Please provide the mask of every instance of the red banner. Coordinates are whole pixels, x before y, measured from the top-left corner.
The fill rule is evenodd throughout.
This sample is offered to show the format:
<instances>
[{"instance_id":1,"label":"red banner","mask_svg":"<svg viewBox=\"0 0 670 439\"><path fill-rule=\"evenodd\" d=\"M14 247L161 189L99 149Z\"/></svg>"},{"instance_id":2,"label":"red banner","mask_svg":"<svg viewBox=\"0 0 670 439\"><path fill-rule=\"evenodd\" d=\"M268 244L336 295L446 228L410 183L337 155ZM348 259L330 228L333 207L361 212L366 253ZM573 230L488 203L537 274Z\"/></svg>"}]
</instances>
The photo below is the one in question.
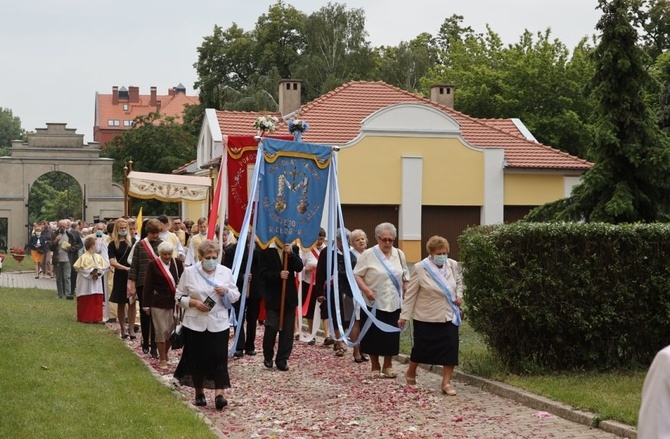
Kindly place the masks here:
<instances>
[{"instance_id":1,"label":"red banner","mask_svg":"<svg viewBox=\"0 0 670 439\"><path fill-rule=\"evenodd\" d=\"M257 156L258 144L253 136L228 136L226 148L227 157L228 189L228 225L232 232L237 236L242 228L244 216L249 204L249 192L251 188L251 180ZM286 140L293 140L293 136L267 136Z\"/></svg>"}]
</instances>

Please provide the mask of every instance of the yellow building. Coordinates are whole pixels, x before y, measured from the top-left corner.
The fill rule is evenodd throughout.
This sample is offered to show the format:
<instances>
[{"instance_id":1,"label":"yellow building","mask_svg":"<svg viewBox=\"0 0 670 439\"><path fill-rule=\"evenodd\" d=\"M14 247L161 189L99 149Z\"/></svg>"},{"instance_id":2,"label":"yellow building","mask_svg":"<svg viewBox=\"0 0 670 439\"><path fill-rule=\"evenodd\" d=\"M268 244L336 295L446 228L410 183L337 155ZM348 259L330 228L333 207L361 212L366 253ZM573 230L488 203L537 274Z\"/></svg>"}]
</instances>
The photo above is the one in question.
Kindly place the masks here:
<instances>
[{"instance_id":1,"label":"yellow building","mask_svg":"<svg viewBox=\"0 0 670 439\"><path fill-rule=\"evenodd\" d=\"M452 257L458 257L457 238L467 226L517 221L534 207L569 195L582 174L592 166L589 162L536 142L521 121L514 119L474 119L453 109L453 85L437 85L431 89L431 100L381 82L350 82L305 105L299 106L300 81L285 80L280 83L280 114L288 121L293 115L307 121L311 129L302 135L304 141L341 147L337 157L340 196L346 228L363 228L374 246L374 226L386 220L398 226L398 246L404 250L409 261L418 261L425 255L424 242L432 235L439 234L450 240ZM215 111L208 108L199 141L196 165L203 170L222 155L226 135L254 134L253 123L258 113ZM281 124L276 134L288 134L287 124Z\"/></svg>"}]
</instances>

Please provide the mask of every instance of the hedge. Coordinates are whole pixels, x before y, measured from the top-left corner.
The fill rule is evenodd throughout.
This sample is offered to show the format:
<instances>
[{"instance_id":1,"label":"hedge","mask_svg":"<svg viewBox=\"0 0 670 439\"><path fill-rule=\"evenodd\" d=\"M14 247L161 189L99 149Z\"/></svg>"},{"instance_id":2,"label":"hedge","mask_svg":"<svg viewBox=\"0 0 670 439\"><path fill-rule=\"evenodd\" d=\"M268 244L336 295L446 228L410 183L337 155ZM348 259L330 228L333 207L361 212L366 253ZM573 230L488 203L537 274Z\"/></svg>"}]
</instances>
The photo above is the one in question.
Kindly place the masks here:
<instances>
[{"instance_id":1,"label":"hedge","mask_svg":"<svg viewBox=\"0 0 670 439\"><path fill-rule=\"evenodd\" d=\"M597 370L626 368L648 365L657 351L670 343L670 226L663 224L616 225L593 223L531 223L520 222L508 225L482 226L467 229L459 239L461 263L464 271L465 297L470 323L492 349L514 370L521 372L537 369L564 370L576 369Z\"/></svg>"}]
</instances>

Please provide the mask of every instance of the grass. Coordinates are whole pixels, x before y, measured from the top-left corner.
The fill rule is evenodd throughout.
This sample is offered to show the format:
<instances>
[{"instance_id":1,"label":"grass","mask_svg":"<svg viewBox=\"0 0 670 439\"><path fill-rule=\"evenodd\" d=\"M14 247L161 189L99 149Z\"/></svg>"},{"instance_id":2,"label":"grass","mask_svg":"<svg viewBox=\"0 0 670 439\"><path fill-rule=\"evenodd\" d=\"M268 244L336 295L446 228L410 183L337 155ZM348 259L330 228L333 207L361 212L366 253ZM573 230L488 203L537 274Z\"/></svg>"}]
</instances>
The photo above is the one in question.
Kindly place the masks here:
<instances>
[{"instance_id":1,"label":"grass","mask_svg":"<svg viewBox=\"0 0 670 439\"><path fill-rule=\"evenodd\" d=\"M117 438L210 438L215 437L193 411L187 408L171 390L157 381L141 360L126 347L120 339L102 325L77 323L75 317L75 301L56 301L50 291L15 289L1 289L0 330L3 335L3 342L0 346L0 396L0 437L25 438L43 437L48 438L104 437Z\"/></svg>"},{"instance_id":2,"label":"grass","mask_svg":"<svg viewBox=\"0 0 670 439\"><path fill-rule=\"evenodd\" d=\"M507 383L545 397L570 405L574 408L591 412L603 420L610 419L636 426L638 413L641 401L641 389L647 372L641 370L597 373L593 372L547 373L543 374L521 375L512 374L504 363L491 352L481 338L465 321L460 328L459 369L466 373ZM411 347L409 334L406 330L401 336L401 352L409 354Z\"/></svg>"}]
</instances>

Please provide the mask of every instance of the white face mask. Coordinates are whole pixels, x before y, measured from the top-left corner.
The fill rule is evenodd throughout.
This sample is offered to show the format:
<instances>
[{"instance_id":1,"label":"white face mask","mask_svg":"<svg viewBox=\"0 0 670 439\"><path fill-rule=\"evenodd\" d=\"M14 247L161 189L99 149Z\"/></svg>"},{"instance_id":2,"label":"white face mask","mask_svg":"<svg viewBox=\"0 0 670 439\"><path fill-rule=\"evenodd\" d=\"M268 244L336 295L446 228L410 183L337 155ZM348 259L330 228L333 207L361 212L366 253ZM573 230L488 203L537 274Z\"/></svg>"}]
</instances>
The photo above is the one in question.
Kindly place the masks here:
<instances>
[{"instance_id":1,"label":"white face mask","mask_svg":"<svg viewBox=\"0 0 670 439\"><path fill-rule=\"evenodd\" d=\"M218 263L219 262L215 259L203 259L202 264L203 268L208 271L212 271L217 267Z\"/></svg>"},{"instance_id":2,"label":"white face mask","mask_svg":"<svg viewBox=\"0 0 670 439\"><path fill-rule=\"evenodd\" d=\"M443 266L446 262L448 257L447 255L434 255L433 258L434 263L439 266Z\"/></svg>"}]
</instances>

